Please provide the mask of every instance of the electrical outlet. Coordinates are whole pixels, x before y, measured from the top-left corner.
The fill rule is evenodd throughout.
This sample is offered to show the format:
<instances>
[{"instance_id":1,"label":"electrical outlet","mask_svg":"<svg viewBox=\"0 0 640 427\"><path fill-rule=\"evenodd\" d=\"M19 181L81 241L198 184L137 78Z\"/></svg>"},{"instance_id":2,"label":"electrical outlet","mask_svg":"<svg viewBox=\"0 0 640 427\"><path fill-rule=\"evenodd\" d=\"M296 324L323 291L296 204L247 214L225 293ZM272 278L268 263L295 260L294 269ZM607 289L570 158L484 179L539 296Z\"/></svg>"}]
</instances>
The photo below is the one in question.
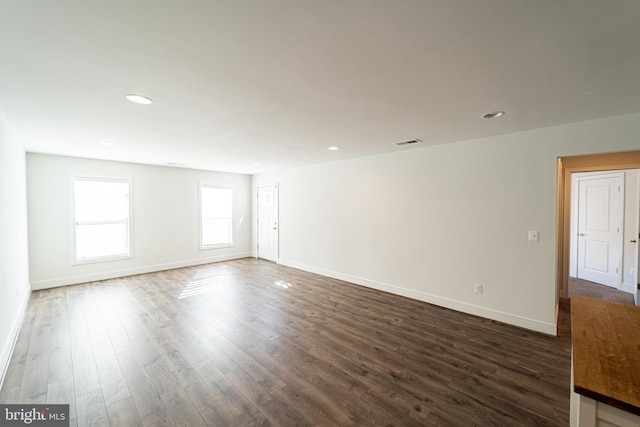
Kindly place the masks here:
<instances>
[{"instance_id":1,"label":"electrical outlet","mask_svg":"<svg viewBox=\"0 0 640 427\"><path fill-rule=\"evenodd\" d=\"M636 276L636 269L634 268L630 268L630 274L634 276L635 274Z\"/></svg>"},{"instance_id":2,"label":"electrical outlet","mask_svg":"<svg viewBox=\"0 0 640 427\"><path fill-rule=\"evenodd\" d=\"M341 258L341 265L346 265L346 260L345 258Z\"/></svg>"},{"instance_id":3,"label":"electrical outlet","mask_svg":"<svg viewBox=\"0 0 640 427\"><path fill-rule=\"evenodd\" d=\"M474 283L474 293L479 294L483 294L483 285L478 283Z\"/></svg>"},{"instance_id":4,"label":"electrical outlet","mask_svg":"<svg viewBox=\"0 0 640 427\"><path fill-rule=\"evenodd\" d=\"M529 231L528 234L528 241L533 242L538 242L539 240L539 232L537 231Z\"/></svg>"}]
</instances>

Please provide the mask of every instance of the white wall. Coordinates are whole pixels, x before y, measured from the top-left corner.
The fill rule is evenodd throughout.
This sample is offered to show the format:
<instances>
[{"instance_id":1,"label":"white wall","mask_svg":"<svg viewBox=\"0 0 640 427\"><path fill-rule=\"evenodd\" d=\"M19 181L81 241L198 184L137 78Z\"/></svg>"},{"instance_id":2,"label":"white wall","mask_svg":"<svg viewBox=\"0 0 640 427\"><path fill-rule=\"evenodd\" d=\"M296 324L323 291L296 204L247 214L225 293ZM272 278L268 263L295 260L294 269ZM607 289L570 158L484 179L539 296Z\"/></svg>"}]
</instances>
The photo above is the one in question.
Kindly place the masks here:
<instances>
[{"instance_id":1,"label":"white wall","mask_svg":"<svg viewBox=\"0 0 640 427\"><path fill-rule=\"evenodd\" d=\"M543 332L555 334L556 299L555 276L556 243L555 236L557 157L562 156L640 149L640 113L624 116L422 148L254 176L252 185L280 183L280 263L292 266ZM539 230L540 242L527 241L527 230ZM473 294L473 283L484 284L484 295ZM251 248L255 248L255 223ZM341 257L348 262L341 266Z\"/></svg>"},{"instance_id":2,"label":"white wall","mask_svg":"<svg viewBox=\"0 0 640 427\"><path fill-rule=\"evenodd\" d=\"M0 387L9 361L14 343L24 314L24 310L30 293L29 280L27 224L25 156L24 150L17 144L3 115L0 112Z\"/></svg>"},{"instance_id":3,"label":"white wall","mask_svg":"<svg viewBox=\"0 0 640 427\"><path fill-rule=\"evenodd\" d=\"M27 160L29 239L32 288L38 289L211 262L250 256L250 177L245 175L211 172L196 170L28 153ZM114 177L128 177L132 179L133 239L133 258L107 262L73 265L71 180L74 175ZM234 247L199 250L198 198L200 182L231 186L234 190Z\"/></svg>"}]
</instances>

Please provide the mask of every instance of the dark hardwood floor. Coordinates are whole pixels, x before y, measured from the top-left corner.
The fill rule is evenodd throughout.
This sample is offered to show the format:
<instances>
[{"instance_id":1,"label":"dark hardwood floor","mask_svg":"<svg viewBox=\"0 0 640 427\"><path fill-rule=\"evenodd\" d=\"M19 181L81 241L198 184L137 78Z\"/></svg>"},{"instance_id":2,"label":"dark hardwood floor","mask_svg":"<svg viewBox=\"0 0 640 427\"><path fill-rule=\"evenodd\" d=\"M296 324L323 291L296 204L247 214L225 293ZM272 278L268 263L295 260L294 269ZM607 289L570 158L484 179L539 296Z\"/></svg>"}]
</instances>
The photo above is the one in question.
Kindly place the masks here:
<instances>
[{"instance_id":1,"label":"dark hardwood floor","mask_svg":"<svg viewBox=\"0 0 640 427\"><path fill-rule=\"evenodd\" d=\"M388 426L568 426L569 418L570 342L324 277L252 259L234 261L34 292L0 396L1 403L71 403L71 425L152 426L307 426Z\"/></svg>"}]
</instances>

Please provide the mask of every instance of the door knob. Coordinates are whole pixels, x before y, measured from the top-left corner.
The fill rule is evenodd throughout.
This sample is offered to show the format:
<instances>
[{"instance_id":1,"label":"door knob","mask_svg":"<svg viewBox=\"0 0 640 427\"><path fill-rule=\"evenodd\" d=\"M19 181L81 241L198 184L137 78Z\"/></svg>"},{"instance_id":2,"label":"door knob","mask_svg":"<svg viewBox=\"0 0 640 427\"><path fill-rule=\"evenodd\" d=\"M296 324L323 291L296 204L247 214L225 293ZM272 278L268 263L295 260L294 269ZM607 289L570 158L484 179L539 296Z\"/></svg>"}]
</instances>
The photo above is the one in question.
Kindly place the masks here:
<instances>
[{"instance_id":1,"label":"door knob","mask_svg":"<svg viewBox=\"0 0 640 427\"><path fill-rule=\"evenodd\" d=\"M630 240L631 243L636 243L637 241L635 238L634 240Z\"/></svg>"},{"instance_id":2,"label":"door knob","mask_svg":"<svg viewBox=\"0 0 640 427\"><path fill-rule=\"evenodd\" d=\"M583 237L587 235L586 233L579 233L579 236Z\"/></svg>"}]
</instances>

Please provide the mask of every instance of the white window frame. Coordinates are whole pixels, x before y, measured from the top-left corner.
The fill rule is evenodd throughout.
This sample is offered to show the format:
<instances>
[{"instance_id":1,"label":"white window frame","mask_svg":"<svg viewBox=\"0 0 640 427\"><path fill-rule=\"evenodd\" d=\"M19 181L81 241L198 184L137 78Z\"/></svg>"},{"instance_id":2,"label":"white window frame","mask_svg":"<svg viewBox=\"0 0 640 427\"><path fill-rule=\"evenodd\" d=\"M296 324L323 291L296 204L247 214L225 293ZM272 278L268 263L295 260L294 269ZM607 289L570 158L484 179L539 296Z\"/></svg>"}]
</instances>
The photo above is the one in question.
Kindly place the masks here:
<instances>
[{"instance_id":1,"label":"white window frame","mask_svg":"<svg viewBox=\"0 0 640 427\"><path fill-rule=\"evenodd\" d=\"M71 191L71 196L70 200L71 206L71 244L71 253L72 265L78 265L128 259L133 258L133 227L132 190L133 192L132 179L129 177L112 177L81 175L76 175L71 177L70 183ZM126 182L128 186L128 196L129 200L128 213L128 218L126 223L128 231L128 250L129 254L101 256L81 259L77 259L76 236L76 225L78 225L76 220L75 197L75 184L76 180L83 180L103 182ZM122 222L106 221L104 222L95 222L95 224L120 223Z\"/></svg>"},{"instance_id":2,"label":"white window frame","mask_svg":"<svg viewBox=\"0 0 640 427\"><path fill-rule=\"evenodd\" d=\"M199 198L198 196L199 203L198 215L199 221L199 246L200 250L205 250L225 248L234 246L234 218L235 192L234 187L204 182L199 182ZM210 188L230 190L231 192L231 206L230 229L230 242L217 244L205 245L203 243L203 210L202 195L204 187Z\"/></svg>"}]
</instances>

